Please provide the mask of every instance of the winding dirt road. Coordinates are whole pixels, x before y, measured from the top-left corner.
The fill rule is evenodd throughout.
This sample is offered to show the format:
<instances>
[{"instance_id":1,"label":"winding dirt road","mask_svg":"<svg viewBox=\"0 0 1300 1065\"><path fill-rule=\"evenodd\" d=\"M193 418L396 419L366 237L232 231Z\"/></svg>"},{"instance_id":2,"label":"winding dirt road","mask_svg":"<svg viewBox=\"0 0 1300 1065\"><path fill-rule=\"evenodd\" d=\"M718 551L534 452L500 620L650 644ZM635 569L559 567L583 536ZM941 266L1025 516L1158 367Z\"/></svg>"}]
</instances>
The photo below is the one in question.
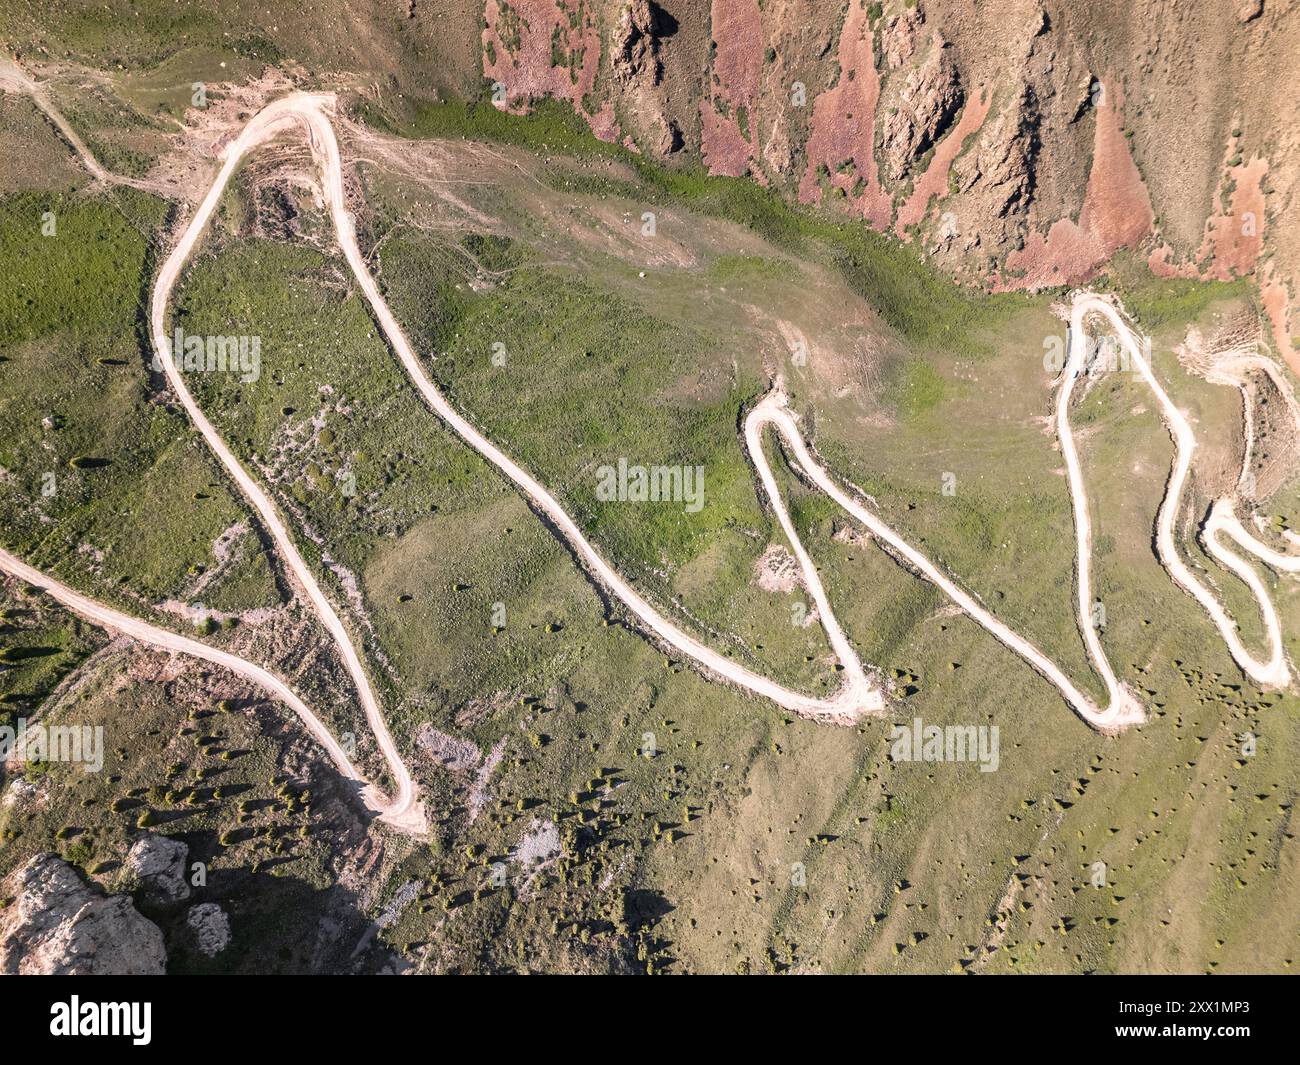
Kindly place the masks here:
<instances>
[{"instance_id":1,"label":"winding dirt road","mask_svg":"<svg viewBox=\"0 0 1300 1065\"><path fill-rule=\"evenodd\" d=\"M1157 519L1157 553L1174 581L1203 605L1244 670L1261 684L1281 686L1289 680L1275 610L1253 567L1217 543L1222 532L1266 563L1286 572L1300 572L1300 559L1274 553L1239 525L1229 499L1216 502L1206 526L1206 547L1253 589L1263 614L1273 650L1267 663L1256 662L1239 642L1235 625L1215 597L1196 580L1177 552L1172 532L1196 442L1190 426L1160 386L1129 328L1109 302L1091 293L1075 293L1071 315L1071 343L1057 399L1057 426L1068 471L1076 527L1078 620L1092 661L1105 683L1109 703L1099 708L1049 657L995 616L831 476L812 455L778 385L749 412L744 425L745 444L768 501L797 559L803 578L840 667L840 690L827 698L794 691L714 651L661 614L608 564L548 490L459 414L430 380L366 265L345 200L342 161L332 122L335 97L325 93L294 93L264 107L225 150L220 171L157 275L150 302L151 341L173 390L207 444L256 511L287 568L330 633L355 686L368 722L397 786L390 799L366 783L362 797L384 822L406 833L421 834L428 828L413 782L393 740L361 658L348 631L300 553L277 507L255 479L247 473L193 398L174 359L166 319L171 293L246 153L290 129L303 128L322 174L322 187L339 246L369 306L404 369L430 409L464 441L514 483L552 523L596 581L624 604L653 637L691 659L706 672L809 718L844 723L885 711L881 681L862 663L836 619L815 566L797 534L763 450L763 433L770 428L779 434L805 475L852 517L943 592L972 619L1051 682L1082 720L1111 734L1144 719L1141 702L1114 674L1091 619L1092 526L1082 471L1068 416L1074 385L1087 367L1086 316L1105 316L1156 397L1177 448L1174 464ZM96 603L0 550L0 569L43 589L66 606L95 623L152 645L216 662L261 686L290 706L348 779L365 782L322 723L285 683L261 667ZM9 65L0 65L0 82L32 94L99 180L110 180L35 84Z\"/></svg>"},{"instance_id":2,"label":"winding dirt road","mask_svg":"<svg viewBox=\"0 0 1300 1065\"><path fill-rule=\"evenodd\" d=\"M843 490L811 456L779 390L770 394L746 418L746 445L772 507L792 547L843 674L840 692L826 699L795 692L723 656L679 628L644 599L600 555L556 499L540 483L463 417L432 383L378 287L357 244L354 221L346 207L340 151L330 118L335 102L332 94L297 93L272 103L255 116L227 152L224 167L161 276L155 292L152 322L157 346L167 345L162 319L171 285L244 153L297 121L305 126L323 177L323 186L339 245L361 290L405 371L429 407L461 438L513 482L550 519L597 581L627 606L650 632L709 672L804 716L843 722L883 711L881 686L864 667L835 618L818 575L789 518L760 444L763 427L774 426L818 486L950 597L969 616L1053 683L1076 712L1093 727L1113 733L1145 718L1139 699L1115 677L1091 617L1092 528L1083 477L1069 422L1069 406L1075 381L1086 366L1085 317L1091 312L1106 316L1158 400L1179 449L1158 520L1158 546L1162 562L1176 582L1202 604L1247 672L1263 684L1284 684L1288 678L1278 642L1275 660L1262 667L1248 656L1222 606L1192 575L1174 548L1173 525L1195 444L1191 428L1155 378L1130 330L1108 301L1089 293L1075 293L1069 355L1057 403L1058 427L1070 477L1077 538L1079 622L1091 658L1106 685L1108 704L1099 708L1044 653L997 618L887 524ZM168 356L169 374L200 429L233 474L238 464L186 392L181 376ZM281 524L274 534L293 570L303 573L314 603L319 594ZM259 488L241 471L237 479L269 523L276 512ZM343 649L347 637L322 595L319 608ZM1253 570L1247 581L1263 605L1269 600ZM361 691L364 675L353 652L354 676ZM1248 565L1227 563L1244 579Z\"/></svg>"},{"instance_id":3,"label":"winding dirt road","mask_svg":"<svg viewBox=\"0 0 1300 1065\"><path fill-rule=\"evenodd\" d=\"M362 785L359 792L364 804L382 820L389 821L389 804L385 796L367 782L351 762L346 753L316 716L286 684L270 672L237 656L132 617L80 594L58 581L26 564L8 552L0 548L0 570L38 589L84 619L111 632L125 635L147 645L201 659L223 667L259 686L289 706L300 719L309 733L323 748L343 776Z\"/></svg>"},{"instance_id":4,"label":"winding dirt road","mask_svg":"<svg viewBox=\"0 0 1300 1065\"><path fill-rule=\"evenodd\" d=\"M1117 685L1091 620L1091 528L1083 476L1068 419L1070 393L1087 360L1085 317L1091 313L1105 317L1131 363L1155 395L1175 445L1175 456L1166 491L1157 515L1156 536L1158 558L1175 583L1198 602L1213 621L1238 666L1257 683L1267 687L1285 687L1291 674L1282 649L1280 624L1272 600L1252 564L1221 546L1216 535L1223 531L1270 566L1287 570L1291 564L1247 533L1238 522L1230 499L1217 500L1206 523L1204 541L1211 554L1240 578L1254 595L1266 628L1270 651L1268 661L1258 661L1242 644L1237 626L1213 592L1199 581L1178 553L1174 532L1197 441L1191 425L1161 386L1131 329L1108 299L1087 292L1075 294L1071 311L1069 356L1058 400L1058 430L1065 455L1074 505L1079 559L1078 599L1080 624L1095 662L1105 677L1114 701Z\"/></svg>"},{"instance_id":5,"label":"winding dirt road","mask_svg":"<svg viewBox=\"0 0 1300 1065\"><path fill-rule=\"evenodd\" d=\"M327 164L338 168L338 155L331 128L320 110L319 98L300 93L269 104L248 123L237 139L225 149L223 167L160 270L153 288L150 315L151 340L172 388L205 441L259 515L283 561L330 634L353 681L367 721L396 784L396 792L382 817L386 822L418 833L427 830L427 825L412 778L396 747L360 656L346 628L298 550L278 510L261 486L247 473L195 401L174 358L166 321L167 306L177 281L219 203L223 191L245 154L254 146L306 119L315 150L322 125L334 150L326 155ZM341 244L357 247L348 216L342 209L341 183L336 172L333 183L338 185L338 200L331 203Z\"/></svg>"},{"instance_id":6,"label":"winding dirt road","mask_svg":"<svg viewBox=\"0 0 1300 1065\"><path fill-rule=\"evenodd\" d=\"M811 480L843 509L893 549L927 579L938 587L964 612L1002 643L1024 659L1059 690L1074 711L1089 724L1102 731L1113 732L1143 719L1142 708L1136 699L1117 685L1109 707L1103 710L1073 684L1060 668L1035 646L993 615L925 556L859 501L847 493L811 455L792 415L785 406L783 396L773 392L756 408L751 420L760 412L763 421L776 427Z\"/></svg>"},{"instance_id":7,"label":"winding dirt road","mask_svg":"<svg viewBox=\"0 0 1300 1065\"><path fill-rule=\"evenodd\" d=\"M413 781L398 752L358 652L346 628L298 550L277 507L231 451L194 399L174 358L166 318L172 291L244 156L255 147L298 125L305 127L313 153L322 170L322 182L337 241L380 326L426 403L461 437L516 484L553 521L601 583L628 606L657 637L720 676L799 713L841 721L883 710L883 696L866 674L826 606L824 621L834 628L837 653L844 654L845 680L837 697L823 700L790 690L714 652L661 615L602 559L558 502L539 483L457 413L426 376L410 344L382 296L357 243L353 219L345 204L341 156L330 118L335 100L331 94L296 93L273 102L253 117L225 151L219 173L160 270L153 289L150 314L151 340L172 388L205 441L259 515L286 566L329 631L352 678L369 725L397 783L397 791L382 818L388 823L420 833L426 826ZM826 601L814 568L800 547L803 564L821 605Z\"/></svg>"}]
</instances>

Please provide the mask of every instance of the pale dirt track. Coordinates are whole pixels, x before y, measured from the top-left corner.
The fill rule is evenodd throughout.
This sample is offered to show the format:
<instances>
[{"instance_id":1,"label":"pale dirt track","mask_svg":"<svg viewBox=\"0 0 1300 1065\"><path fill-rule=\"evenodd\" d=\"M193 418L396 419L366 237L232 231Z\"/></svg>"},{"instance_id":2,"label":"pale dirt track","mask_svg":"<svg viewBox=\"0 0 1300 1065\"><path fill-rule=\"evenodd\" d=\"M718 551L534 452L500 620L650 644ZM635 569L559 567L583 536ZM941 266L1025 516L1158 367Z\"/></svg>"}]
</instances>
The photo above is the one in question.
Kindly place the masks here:
<instances>
[{"instance_id":1,"label":"pale dirt track","mask_svg":"<svg viewBox=\"0 0 1300 1065\"><path fill-rule=\"evenodd\" d=\"M1122 689L1105 710L1099 709L1090 698L1076 687L1058 666L1036 647L994 616L974 598L862 503L843 490L810 453L792 416L775 393L755 410L763 411L766 404L772 404L764 414L764 420L775 426L790 446L797 461L814 483L848 513L888 545L928 580L941 589L957 606L998 640L1025 660L1058 689L1074 711L1089 724L1103 731L1113 732L1142 719L1141 706Z\"/></svg>"},{"instance_id":2,"label":"pale dirt track","mask_svg":"<svg viewBox=\"0 0 1300 1065\"><path fill-rule=\"evenodd\" d=\"M317 151L316 137L323 125L335 150L325 158L337 168L337 148L330 128L311 96L297 94L272 103L257 114L226 149L222 169L161 268L153 289L150 313L151 340L172 388L212 451L258 513L286 567L296 579L331 636L352 679L368 723L396 784L396 791L382 817L388 823L420 834L428 828L412 779L390 733L380 705L352 639L299 552L273 501L246 471L196 403L173 356L165 315L173 288L206 227L233 173L249 150L309 115L318 120L307 124ZM355 249L355 238L343 220L341 182L337 178L338 200L331 203L341 243L349 237Z\"/></svg>"},{"instance_id":3,"label":"pale dirt track","mask_svg":"<svg viewBox=\"0 0 1300 1065\"><path fill-rule=\"evenodd\" d=\"M1294 573L1290 563L1248 534L1237 521L1230 499L1217 500L1206 523L1204 541L1211 554L1240 578L1251 589L1263 618L1270 648L1269 660L1260 663L1243 645L1234 622L1213 592L1200 582L1179 555L1175 537L1175 526L1196 445L1194 430L1156 378L1131 329L1108 299L1086 292L1074 295L1071 311L1069 357L1058 400L1058 430L1067 464L1075 513L1079 563L1078 600L1081 627L1114 700L1118 686L1089 617L1091 605L1091 528L1083 476L1068 420L1069 393L1086 363L1085 317L1092 312L1105 318L1122 344L1127 355L1157 399L1175 445L1174 460L1166 490L1157 515L1156 532L1158 558L1175 583L1199 603L1212 620L1240 669L1264 687L1285 687L1291 678L1282 648L1280 624L1272 600L1253 566L1222 546L1216 537L1220 531L1231 535L1241 546L1276 568Z\"/></svg>"},{"instance_id":4,"label":"pale dirt track","mask_svg":"<svg viewBox=\"0 0 1300 1065\"><path fill-rule=\"evenodd\" d=\"M0 88L28 95L75 153L82 164L95 180L107 184L122 185L146 189L150 188L148 183L108 172L98 161L48 96L41 85L31 80L21 68L11 61L0 59Z\"/></svg>"},{"instance_id":5,"label":"pale dirt track","mask_svg":"<svg viewBox=\"0 0 1300 1065\"><path fill-rule=\"evenodd\" d=\"M88 598L47 575L27 565L8 552L0 548L0 570L38 589L91 623L157 648L198 658L223 667L266 690L290 707L303 723L310 735L321 745L344 777L361 785L360 794L365 805L381 817L386 813L388 804L384 796L371 786L353 765L345 752L316 716L286 684L268 671L237 656L132 617Z\"/></svg>"},{"instance_id":6,"label":"pale dirt track","mask_svg":"<svg viewBox=\"0 0 1300 1065\"><path fill-rule=\"evenodd\" d=\"M1173 547L1172 524L1195 442L1190 427L1168 398L1143 359L1130 331L1108 303L1088 293L1075 294L1070 355L1058 402L1058 426L1070 471L1078 544L1080 623L1091 658L1107 686L1108 706L1098 708L1046 655L995 617L896 532L840 488L809 454L795 423L776 393L757 406L746 421L746 443L770 503L798 559L804 580L844 672L840 693L824 699L793 691L730 660L689 635L657 611L602 558L556 499L534 478L460 415L434 386L371 275L356 240L353 220L345 205L340 151L329 116L334 101L331 95L303 93L278 100L256 116L230 150L222 172L204 204L209 214L242 153L281 129L289 116L307 125L313 152L321 164L325 193L341 249L372 310L407 373L431 409L466 442L517 485L549 517L595 578L621 601L656 636L711 673L808 717L843 722L884 709L879 685L868 674L834 617L820 580L787 515L761 447L761 429L768 424L778 429L820 488L939 587L973 619L1052 682L1079 716L1098 729L1114 732L1144 719L1140 702L1114 675L1088 613L1091 599L1091 523L1078 460L1068 422L1069 394L1085 360L1083 320L1089 311L1106 314L1158 397L1180 448L1157 524L1161 559L1175 581L1203 604L1236 656L1244 652L1222 607L1191 575ZM1242 664L1260 683L1276 683L1277 671L1254 671ZM1251 588L1263 591L1254 575Z\"/></svg>"},{"instance_id":7,"label":"pale dirt track","mask_svg":"<svg viewBox=\"0 0 1300 1065\"><path fill-rule=\"evenodd\" d=\"M745 442L769 502L798 560L804 582L842 668L840 692L821 699L791 690L723 656L679 628L642 597L597 552L562 506L541 484L459 414L432 383L379 290L357 244L353 219L345 206L341 157L331 120L335 98L329 94L294 93L263 108L226 149L218 175L162 267L153 290L150 319L152 341L172 387L205 440L262 519L286 565L330 633L353 680L369 724L398 787L386 802L371 785L365 788L366 802L388 823L405 832L422 833L427 825L411 777L400 757L353 640L298 551L274 503L242 466L195 402L172 356L165 320L170 294L245 153L294 126L304 128L322 172L322 184L340 248L380 327L424 401L453 431L513 482L554 525L596 581L622 602L653 637L683 654L708 673L810 718L845 723L885 710L881 685L861 662L835 618L816 569L790 520L761 444L764 430L776 429L807 476L849 514L953 600L968 615L1052 683L1081 718L1102 731L1115 732L1143 719L1142 705L1114 675L1089 618L1092 527L1079 462L1067 418L1071 389L1085 363L1083 319L1090 311L1108 316L1156 395L1179 448L1157 527L1160 558L1175 581L1205 607L1245 670L1262 683L1286 683L1280 648L1262 668L1246 655L1223 608L1191 575L1173 547L1172 524L1195 445L1190 426L1164 394L1123 321L1108 303L1088 293L1077 293L1073 305L1070 354L1058 399L1058 428L1068 467L1076 523L1080 624L1092 659L1107 685L1108 706L1098 708L1045 654L1006 625L838 483L814 458L778 388L762 400L745 419ZM77 594L2 552L0 568L44 588L62 602L97 623L155 645L219 662L271 691L291 706L349 779L362 779L320 721L284 684L261 667L129 617ZM1269 550L1245 533L1229 510L1211 525L1270 562ZM1252 571L1250 583L1268 619L1271 603Z\"/></svg>"}]
</instances>

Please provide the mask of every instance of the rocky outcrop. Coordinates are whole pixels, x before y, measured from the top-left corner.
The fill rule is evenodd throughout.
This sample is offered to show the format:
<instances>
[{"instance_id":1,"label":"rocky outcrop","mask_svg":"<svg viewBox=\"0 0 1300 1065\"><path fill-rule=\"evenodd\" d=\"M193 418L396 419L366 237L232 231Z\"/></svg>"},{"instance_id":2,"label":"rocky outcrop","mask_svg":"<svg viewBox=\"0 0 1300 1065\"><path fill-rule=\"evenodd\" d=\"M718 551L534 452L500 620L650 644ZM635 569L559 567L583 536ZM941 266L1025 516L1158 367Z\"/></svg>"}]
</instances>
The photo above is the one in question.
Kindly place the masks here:
<instances>
[{"instance_id":1,"label":"rocky outcrop","mask_svg":"<svg viewBox=\"0 0 1300 1065\"><path fill-rule=\"evenodd\" d=\"M933 146L953 122L965 99L959 72L950 48L941 41L924 63L909 75L895 110L884 119L881 132L881 141L887 174L897 182L907 176L916 162Z\"/></svg>"},{"instance_id":2,"label":"rocky outcrop","mask_svg":"<svg viewBox=\"0 0 1300 1065\"><path fill-rule=\"evenodd\" d=\"M917 48L917 44L921 29L924 24L924 12L922 6L918 4L891 19L881 34L881 54L887 69L898 69L911 59Z\"/></svg>"},{"instance_id":3,"label":"rocky outcrop","mask_svg":"<svg viewBox=\"0 0 1300 1065\"><path fill-rule=\"evenodd\" d=\"M1236 14L1239 22L1244 23L1250 22L1262 15L1264 7L1264 0L1238 0L1236 7Z\"/></svg>"},{"instance_id":4,"label":"rocky outcrop","mask_svg":"<svg viewBox=\"0 0 1300 1065\"><path fill-rule=\"evenodd\" d=\"M0 913L0 973L15 975L161 975L165 970L166 958L162 931L137 911L128 895L107 895L83 882L74 868L54 854L37 854L10 878L14 901Z\"/></svg>"},{"instance_id":5,"label":"rocky outcrop","mask_svg":"<svg viewBox=\"0 0 1300 1065\"><path fill-rule=\"evenodd\" d=\"M185 863L188 853L186 844L168 837L152 834L144 834L135 841L127 855L127 866L133 872L149 895L158 901L165 903L181 901L189 897L190 890L185 878Z\"/></svg>"},{"instance_id":6,"label":"rocky outcrop","mask_svg":"<svg viewBox=\"0 0 1300 1065\"><path fill-rule=\"evenodd\" d=\"M655 35L655 16L648 0L632 0L624 8L611 33L610 48L610 65L615 80L624 85L634 83L641 87L652 87L659 84L662 68L658 53L658 41Z\"/></svg>"},{"instance_id":7,"label":"rocky outcrop","mask_svg":"<svg viewBox=\"0 0 1300 1065\"><path fill-rule=\"evenodd\" d=\"M660 9L648 0L630 0L622 6L609 35L608 59L612 83L620 103L620 109L642 135L642 145L658 156L668 156L681 150L686 142L678 122L668 114L660 87L663 76L663 65L660 55Z\"/></svg>"},{"instance_id":8,"label":"rocky outcrop","mask_svg":"<svg viewBox=\"0 0 1300 1065\"><path fill-rule=\"evenodd\" d=\"M946 196L952 187L953 180L952 165L967 143L982 128L991 103L990 93L982 91L969 98L954 129L937 145L923 174L914 182L911 194L899 208L895 219L895 234L905 239L909 234L909 227L914 227L925 219L931 203ZM940 239L945 242L956 238L960 233L955 212L947 211L941 220Z\"/></svg>"},{"instance_id":9,"label":"rocky outcrop","mask_svg":"<svg viewBox=\"0 0 1300 1065\"><path fill-rule=\"evenodd\" d=\"M231 936L229 917L216 903L201 903L190 908L186 915L186 927L198 951L209 958L214 957L228 946Z\"/></svg>"},{"instance_id":10,"label":"rocky outcrop","mask_svg":"<svg viewBox=\"0 0 1300 1065\"><path fill-rule=\"evenodd\" d=\"M658 120L656 129L657 136L654 148L659 155L664 156L678 152L684 147L684 139L680 128L674 120L665 115L661 115Z\"/></svg>"},{"instance_id":11,"label":"rocky outcrop","mask_svg":"<svg viewBox=\"0 0 1300 1065\"><path fill-rule=\"evenodd\" d=\"M1007 280L1001 283L1010 287L1037 288L1084 282L1120 248L1135 248L1150 235L1154 217L1147 189L1135 164L1121 125L1119 93L1104 94L1096 111L1090 173L1078 219L1066 217L1055 220L1045 232L1031 228L1022 248L1006 256Z\"/></svg>"}]
</instances>

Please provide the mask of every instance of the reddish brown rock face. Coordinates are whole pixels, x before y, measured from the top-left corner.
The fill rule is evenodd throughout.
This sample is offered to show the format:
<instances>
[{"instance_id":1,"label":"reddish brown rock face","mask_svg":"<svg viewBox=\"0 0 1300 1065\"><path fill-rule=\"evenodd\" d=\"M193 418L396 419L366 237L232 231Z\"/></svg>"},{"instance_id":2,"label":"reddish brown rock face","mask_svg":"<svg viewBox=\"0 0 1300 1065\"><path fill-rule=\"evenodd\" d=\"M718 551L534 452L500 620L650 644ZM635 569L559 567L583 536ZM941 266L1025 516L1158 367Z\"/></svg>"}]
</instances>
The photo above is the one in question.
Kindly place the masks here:
<instances>
[{"instance_id":1,"label":"reddish brown rock face","mask_svg":"<svg viewBox=\"0 0 1300 1065\"><path fill-rule=\"evenodd\" d=\"M701 152L709 172L716 175L741 176L749 172L758 150L756 133L753 127L754 109L758 99L764 48L760 11L757 0L712 0L712 38L716 49L712 64L712 90L710 96L701 102ZM764 180L760 171L755 171L755 177Z\"/></svg>"},{"instance_id":2,"label":"reddish brown rock face","mask_svg":"<svg viewBox=\"0 0 1300 1065\"><path fill-rule=\"evenodd\" d=\"M602 138L658 158L696 155L711 174L750 178L803 203L838 209L902 240L923 241L934 265L961 280L1009 289L1087 282L1121 249L1137 249L1157 275L1214 279L1254 275L1283 351L1291 355L1288 303L1300 271L1300 238L1265 218L1296 198L1299 105L1292 94L1251 89L1299 73L1291 28L1279 9L1257 2L1199 6L1194 14L1176 14L1153 0L1132 4L1122 17L1089 0L1049 13L1042 0L983 0L975 12L967 0L921 0L913 6L872 4L865 0L609 0L484 0L483 71L506 95L498 105L518 113L545 95L566 100ZM1117 94L1122 86L1132 102L1090 101L1097 73L1104 69ZM1202 98L1210 91L1232 103L1209 107Z\"/></svg>"},{"instance_id":3,"label":"reddish brown rock face","mask_svg":"<svg viewBox=\"0 0 1300 1065\"><path fill-rule=\"evenodd\" d=\"M1227 208L1207 219L1202 244L1191 260L1180 264L1173 262L1173 251L1163 243L1148 259L1149 267L1159 276L1226 280L1247 274L1254 268L1263 249L1265 218L1265 201L1261 186L1269 168L1268 162L1260 157L1247 162L1225 165L1223 185L1228 201Z\"/></svg>"},{"instance_id":4,"label":"reddish brown rock face","mask_svg":"<svg viewBox=\"0 0 1300 1065\"><path fill-rule=\"evenodd\" d=\"M716 97L734 109L751 107L757 99L763 60L764 41L758 0L712 0L712 38L716 48L712 64Z\"/></svg>"},{"instance_id":5,"label":"reddish brown rock face","mask_svg":"<svg viewBox=\"0 0 1300 1065\"><path fill-rule=\"evenodd\" d=\"M701 104L700 112L702 128L702 155L709 174L720 176L739 177L749 173L753 152L753 145L745 138L736 119L720 113L712 102L706 101Z\"/></svg>"},{"instance_id":6,"label":"reddish brown rock face","mask_svg":"<svg viewBox=\"0 0 1300 1065\"><path fill-rule=\"evenodd\" d=\"M806 151L807 165L797 193L801 203L822 203L825 185L842 191L850 207L876 229L888 228L892 212L889 194L881 187L873 148L875 133L875 113L881 87L874 61L873 37L864 0L851 0L837 50L840 72L837 84L816 97Z\"/></svg>"},{"instance_id":7,"label":"reddish brown rock face","mask_svg":"<svg viewBox=\"0 0 1300 1065\"><path fill-rule=\"evenodd\" d=\"M600 28L587 0L486 0L485 11L486 27L483 31L484 76L503 87L506 109L522 114L533 100L549 96L569 101L603 141L618 140L617 124L611 104L588 110L600 60Z\"/></svg>"},{"instance_id":8,"label":"reddish brown rock face","mask_svg":"<svg viewBox=\"0 0 1300 1065\"><path fill-rule=\"evenodd\" d=\"M1258 157L1244 162L1232 162L1236 147L1235 142L1229 146L1219 198L1220 210L1207 219L1201 244L1191 258L1178 262L1170 245L1162 242L1148 257L1148 266L1156 276L1225 281L1254 274L1260 287L1260 303L1269 322L1273 343L1294 371L1300 374L1300 352L1292 341L1290 291L1271 260L1260 265L1265 252L1266 200L1262 185L1269 171L1269 161Z\"/></svg>"},{"instance_id":9,"label":"reddish brown rock face","mask_svg":"<svg viewBox=\"0 0 1300 1065\"><path fill-rule=\"evenodd\" d=\"M1272 329L1274 342L1279 352L1283 354L1292 371L1300 374L1300 353L1292 343L1291 315L1288 289L1285 282L1275 274L1274 264L1270 261L1264 268L1261 289L1261 300Z\"/></svg>"}]
</instances>

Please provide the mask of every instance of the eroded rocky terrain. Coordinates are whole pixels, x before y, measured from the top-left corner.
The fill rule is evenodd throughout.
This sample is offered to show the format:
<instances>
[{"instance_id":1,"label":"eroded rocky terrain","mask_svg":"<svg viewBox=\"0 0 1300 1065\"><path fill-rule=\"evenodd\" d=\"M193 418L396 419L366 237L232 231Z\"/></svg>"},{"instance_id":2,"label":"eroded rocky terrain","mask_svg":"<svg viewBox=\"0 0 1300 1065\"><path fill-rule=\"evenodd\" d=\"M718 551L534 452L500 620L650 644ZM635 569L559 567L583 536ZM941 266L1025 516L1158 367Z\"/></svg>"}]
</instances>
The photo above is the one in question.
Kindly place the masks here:
<instances>
[{"instance_id":1,"label":"eroded rocky terrain","mask_svg":"<svg viewBox=\"0 0 1300 1065\"><path fill-rule=\"evenodd\" d=\"M933 0L885 3L770 0L616 0L487 0L483 72L509 109L522 111L544 96L569 101L599 137L660 157L698 157L712 174L748 177L807 203L837 202L846 213L913 242L960 280L995 288L1039 288L1089 280L1120 251L1132 252L1158 275L1227 279L1250 274L1258 281L1277 347L1296 366L1291 311L1300 270L1300 242L1281 224L1295 196L1298 109L1295 94L1267 91L1297 72L1300 13L1294 3L1259 0L1224 4Z\"/></svg>"}]
</instances>

